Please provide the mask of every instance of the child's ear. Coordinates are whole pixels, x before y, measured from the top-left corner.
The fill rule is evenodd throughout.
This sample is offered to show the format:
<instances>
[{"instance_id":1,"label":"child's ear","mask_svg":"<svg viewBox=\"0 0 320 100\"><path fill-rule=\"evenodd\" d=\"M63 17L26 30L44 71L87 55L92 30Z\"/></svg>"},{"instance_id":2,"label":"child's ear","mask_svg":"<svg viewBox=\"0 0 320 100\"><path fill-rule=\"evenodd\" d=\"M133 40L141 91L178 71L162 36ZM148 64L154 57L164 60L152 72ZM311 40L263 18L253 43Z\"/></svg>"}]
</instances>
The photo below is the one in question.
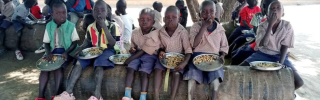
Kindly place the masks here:
<instances>
[{"instance_id":1,"label":"child's ear","mask_svg":"<svg viewBox=\"0 0 320 100\"><path fill-rule=\"evenodd\" d=\"M284 17L285 13L282 13L282 17Z\"/></svg>"},{"instance_id":2,"label":"child's ear","mask_svg":"<svg viewBox=\"0 0 320 100\"><path fill-rule=\"evenodd\" d=\"M182 19L179 15L179 23L180 23Z\"/></svg>"}]
</instances>

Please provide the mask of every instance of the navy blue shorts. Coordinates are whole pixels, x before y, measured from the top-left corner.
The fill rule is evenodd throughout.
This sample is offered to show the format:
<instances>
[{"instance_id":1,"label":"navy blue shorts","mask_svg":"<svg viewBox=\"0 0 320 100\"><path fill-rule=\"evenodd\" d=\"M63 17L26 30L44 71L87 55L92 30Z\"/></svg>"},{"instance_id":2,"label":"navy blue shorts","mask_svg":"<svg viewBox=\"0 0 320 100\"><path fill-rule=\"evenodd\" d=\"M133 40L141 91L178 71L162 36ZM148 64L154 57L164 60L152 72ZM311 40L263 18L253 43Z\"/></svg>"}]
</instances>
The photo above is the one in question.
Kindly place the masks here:
<instances>
[{"instance_id":1,"label":"navy blue shorts","mask_svg":"<svg viewBox=\"0 0 320 100\"><path fill-rule=\"evenodd\" d=\"M15 21L12 21L15 31L16 32L18 32L23 29L24 25L23 24L19 22L14 20Z\"/></svg>"},{"instance_id":2,"label":"navy blue shorts","mask_svg":"<svg viewBox=\"0 0 320 100\"><path fill-rule=\"evenodd\" d=\"M154 55L150 55L146 53L139 58L135 59L129 63L127 67L130 68L134 69L136 71L140 71L150 74L154 68L156 61L158 60L157 55L153 54Z\"/></svg>"},{"instance_id":3,"label":"navy blue shorts","mask_svg":"<svg viewBox=\"0 0 320 100\"><path fill-rule=\"evenodd\" d=\"M12 23L10 21L4 20L0 20L0 27L3 28L9 28Z\"/></svg>"},{"instance_id":4,"label":"navy blue shorts","mask_svg":"<svg viewBox=\"0 0 320 100\"><path fill-rule=\"evenodd\" d=\"M110 69L114 68L114 62L113 64L110 60L109 62L109 57L113 55L115 55L115 50L113 49L105 49L102 54L98 57L94 59L78 59L79 62L83 69L85 69L87 67L93 62L93 64L94 68L100 66L98 67L102 67L105 69L103 70Z\"/></svg>"}]
</instances>

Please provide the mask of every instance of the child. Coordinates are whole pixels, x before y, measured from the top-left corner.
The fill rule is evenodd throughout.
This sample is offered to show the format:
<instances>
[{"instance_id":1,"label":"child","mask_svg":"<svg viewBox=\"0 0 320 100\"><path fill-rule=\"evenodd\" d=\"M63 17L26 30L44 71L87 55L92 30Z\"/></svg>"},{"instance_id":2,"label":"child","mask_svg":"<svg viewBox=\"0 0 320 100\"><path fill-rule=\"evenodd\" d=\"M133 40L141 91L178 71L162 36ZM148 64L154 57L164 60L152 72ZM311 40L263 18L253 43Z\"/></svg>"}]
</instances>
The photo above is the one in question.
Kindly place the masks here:
<instances>
[{"instance_id":1,"label":"child","mask_svg":"<svg viewBox=\"0 0 320 100\"><path fill-rule=\"evenodd\" d=\"M203 54L212 54L219 55L218 61L220 61L223 65L225 56L228 52L228 45L226 37L224 28L216 21L215 20L214 21L216 8L214 2L210 1L203 1L200 7L200 15L202 19L203 20L196 23L191 27L190 32L190 40L193 51L194 52L191 58L192 59L198 55ZM221 68L218 70L209 72L205 72L200 70L196 68L192 61L188 63L189 70L185 73L184 78L184 80L189 80L188 83L188 96L189 100L191 100L193 95L193 91L195 90L196 81L200 84L204 83L206 84L210 84L211 89L212 93L212 100L214 100L215 94L217 92L219 85L223 80L224 75L223 68Z\"/></svg>"},{"instance_id":2,"label":"child","mask_svg":"<svg viewBox=\"0 0 320 100\"><path fill-rule=\"evenodd\" d=\"M93 59L78 59L78 61L73 70L71 74L70 81L65 91L61 94L55 97L55 100L75 100L75 97L73 95L73 90L74 86L81 74L82 70L89 66L92 62L95 69L95 90L93 94L94 95L89 98L89 100L102 100L101 91L101 87L103 76L104 70L114 68L114 64L108 60L110 56L114 55L115 53L114 47L117 39L116 34L117 27L110 27L115 25L112 24L112 23L106 20L108 12L107 5L103 0L99 0L95 2L93 9L93 16L94 20L93 20L91 15L86 16L84 21L83 28L87 28L84 26L88 25L87 30L86 38L81 46L76 50L75 55L75 56L79 54L83 49L91 47L100 47L104 49L102 54L98 57ZM93 21L95 21L90 25L88 24Z\"/></svg>"},{"instance_id":3,"label":"child","mask_svg":"<svg viewBox=\"0 0 320 100\"><path fill-rule=\"evenodd\" d=\"M42 18L42 14L39 6L38 7L38 3L36 3L36 5L31 8L31 12L35 18L40 19Z\"/></svg>"},{"instance_id":4,"label":"child","mask_svg":"<svg viewBox=\"0 0 320 100\"><path fill-rule=\"evenodd\" d=\"M53 54L62 54L63 59L67 60L66 61L59 69L52 71L41 71L39 79L39 94L38 98L35 99L38 100L46 100L44 97L45 88L47 84L49 76L49 73L54 73L55 81L55 86L54 93L57 94L60 87L63 75L62 68L65 68L68 63L72 61L72 57L69 55L73 55L74 51L74 50L77 46L77 41L81 39L79 37L78 35L74 24L66 20L67 18L67 13L66 6L61 2L62 3L57 3L53 4L52 9L52 11L53 21L49 22L46 26L46 28L43 41L45 45L46 53L46 60L51 61L52 59Z\"/></svg>"},{"instance_id":5,"label":"child","mask_svg":"<svg viewBox=\"0 0 320 100\"><path fill-rule=\"evenodd\" d=\"M3 0L3 4L4 3L2 7L1 5L1 9L0 12L1 10L0 21L0 55L4 53L5 49L4 47L5 35L5 29L9 28L12 23L11 22L11 17L13 14L15 7L13 4L14 3L10 0Z\"/></svg>"},{"instance_id":6,"label":"child","mask_svg":"<svg viewBox=\"0 0 320 100\"><path fill-rule=\"evenodd\" d=\"M119 0L116 4L117 11L116 9L117 16L118 14L121 18L124 24L124 30L123 34L124 33L122 38L123 40L124 48L127 50L131 49L130 48L132 31L134 28L132 17L130 16L126 13L126 9L127 5L125 0Z\"/></svg>"},{"instance_id":7,"label":"child","mask_svg":"<svg viewBox=\"0 0 320 100\"><path fill-rule=\"evenodd\" d=\"M78 20L78 19L83 17L84 13L91 13L92 8L93 4L93 0L67 0L67 7L70 17L70 21L75 24L77 24Z\"/></svg>"},{"instance_id":8,"label":"child","mask_svg":"<svg viewBox=\"0 0 320 100\"><path fill-rule=\"evenodd\" d=\"M247 2L249 6L244 7L241 11L240 14L241 19L240 22L240 26L229 36L228 43L230 43L231 44L234 40L235 39L242 34L242 30L249 30L254 27L253 26L249 24L252 18L255 13L261 12L260 8L257 5L257 0L247 0Z\"/></svg>"},{"instance_id":9,"label":"child","mask_svg":"<svg viewBox=\"0 0 320 100\"><path fill-rule=\"evenodd\" d=\"M157 1L156 0L153 4L153 6L155 14L155 22L154 27L158 29L160 29L162 26L162 22L163 24L162 20L162 16L161 13L163 6L161 2Z\"/></svg>"},{"instance_id":10,"label":"child","mask_svg":"<svg viewBox=\"0 0 320 100\"><path fill-rule=\"evenodd\" d=\"M303 81L290 61L289 62L287 51L288 48L293 48L294 38L294 32L290 22L281 19L281 17L285 14L283 13L284 9L282 5L279 1L274 1L269 5L268 14L267 20L259 25L257 31L257 36L256 41L257 45L254 50L258 50L258 51L254 53L244 61L241 65L248 66L250 62L257 61L267 61L278 62L292 69L294 77L295 89L299 88L303 85Z\"/></svg>"},{"instance_id":11,"label":"child","mask_svg":"<svg viewBox=\"0 0 320 100\"><path fill-rule=\"evenodd\" d=\"M244 46L240 47L242 45L241 42L246 42L246 38L249 37L255 37L255 34L246 34L241 36L240 36L229 46L232 47L232 45L236 44L236 47L233 48L241 47L237 49L233 51L232 52L232 56L231 65L237 65L244 61L247 58L255 52L257 52L254 49L256 45L256 43L255 41L251 42L248 43L250 44L245 44ZM266 20L265 16L267 12L268 6L269 6L271 2L275 1L279 1L277 0L263 0L261 3L261 5L264 5L261 8L262 13L256 13L252 19L250 23L253 27L253 29L254 33L256 33L258 25Z\"/></svg>"},{"instance_id":12,"label":"child","mask_svg":"<svg viewBox=\"0 0 320 100\"><path fill-rule=\"evenodd\" d=\"M34 27L30 24L27 24L26 21L27 18L28 20L28 17L32 19L34 18L32 17L34 16L30 15L30 8L34 6L36 4L36 0L28 0L26 1L22 4L21 4L15 8L14 14L12 16L12 20L13 24L16 34L18 34L18 38L15 54L16 54L16 58L19 60L23 60L23 57L20 50L19 49L21 37L21 33L24 26L29 27L27 28L31 29Z\"/></svg>"},{"instance_id":13,"label":"child","mask_svg":"<svg viewBox=\"0 0 320 100\"><path fill-rule=\"evenodd\" d=\"M222 16L224 12L224 10L222 6L222 3L217 0L212 0L215 4L216 8L214 9L216 9L215 16L215 20L218 22L220 22Z\"/></svg>"},{"instance_id":14,"label":"child","mask_svg":"<svg viewBox=\"0 0 320 100\"><path fill-rule=\"evenodd\" d=\"M152 27L155 21L154 22L154 17L155 15L153 10L149 8L146 8L141 11L140 16L141 17L137 20L139 21L140 28L135 29L132 34L130 54L131 52L132 56L128 58L124 63L128 65L127 68L126 80L125 91L125 97L121 100L130 100L131 98L132 83L134 79L135 74L134 76L135 71L139 71L141 79L141 92L140 99L138 100L146 100L148 83L148 74L150 74L154 68L154 65L157 60L156 50L159 49L160 45L159 34L157 30L156 32L154 27Z\"/></svg>"},{"instance_id":15,"label":"child","mask_svg":"<svg viewBox=\"0 0 320 100\"><path fill-rule=\"evenodd\" d=\"M236 20L238 17L240 12L243 8L244 7L248 5L246 1L247 0L237 0L235 4L234 5L232 15L232 20Z\"/></svg>"},{"instance_id":16,"label":"child","mask_svg":"<svg viewBox=\"0 0 320 100\"><path fill-rule=\"evenodd\" d=\"M183 71L185 66L187 65L192 53L192 49L190 45L189 39L188 32L179 22L181 20L179 16L180 13L178 8L174 6L169 6L166 10L164 20L165 24L160 30L159 35L161 42L161 46L159 56L160 59L165 59L165 53L171 52L180 53L184 54L185 56L184 60L173 70L171 70L173 77L171 85L171 95L170 100L175 100L176 93L178 88L181 75L185 71ZM154 100L159 100L159 91L161 84L162 76L162 72L167 69L165 67L161 65L159 59L156 63L155 68L155 74L154 78L155 88Z\"/></svg>"},{"instance_id":17,"label":"child","mask_svg":"<svg viewBox=\"0 0 320 100\"><path fill-rule=\"evenodd\" d=\"M187 23L188 13L187 7L185 7L184 2L183 0L177 0L175 6L179 8L180 11L180 15L181 19L180 24L186 28Z\"/></svg>"}]
</instances>

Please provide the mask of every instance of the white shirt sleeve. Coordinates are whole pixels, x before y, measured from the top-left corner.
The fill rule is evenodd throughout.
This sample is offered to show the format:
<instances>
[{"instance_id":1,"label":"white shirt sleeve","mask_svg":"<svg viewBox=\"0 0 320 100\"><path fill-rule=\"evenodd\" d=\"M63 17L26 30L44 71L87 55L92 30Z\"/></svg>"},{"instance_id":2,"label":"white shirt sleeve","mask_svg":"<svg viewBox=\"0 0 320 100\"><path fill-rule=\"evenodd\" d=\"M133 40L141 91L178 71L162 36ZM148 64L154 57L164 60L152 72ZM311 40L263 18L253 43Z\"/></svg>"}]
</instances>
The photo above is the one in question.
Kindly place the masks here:
<instances>
[{"instance_id":1,"label":"white shirt sleeve","mask_svg":"<svg viewBox=\"0 0 320 100\"><path fill-rule=\"evenodd\" d=\"M80 40L79 36L76 30L76 29L75 27L72 33L72 40L73 42L79 40Z\"/></svg>"},{"instance_id":2,"label":"white shirt sleeve","mask_svg":"<svg viewBox=\"0 0 320 100\"><path fill-rule=\"evenodd\" d=\"M43 41L45 43L50 43L50 39L47 31L45 28L45 31Z\"/></svg>"}]
</instances>

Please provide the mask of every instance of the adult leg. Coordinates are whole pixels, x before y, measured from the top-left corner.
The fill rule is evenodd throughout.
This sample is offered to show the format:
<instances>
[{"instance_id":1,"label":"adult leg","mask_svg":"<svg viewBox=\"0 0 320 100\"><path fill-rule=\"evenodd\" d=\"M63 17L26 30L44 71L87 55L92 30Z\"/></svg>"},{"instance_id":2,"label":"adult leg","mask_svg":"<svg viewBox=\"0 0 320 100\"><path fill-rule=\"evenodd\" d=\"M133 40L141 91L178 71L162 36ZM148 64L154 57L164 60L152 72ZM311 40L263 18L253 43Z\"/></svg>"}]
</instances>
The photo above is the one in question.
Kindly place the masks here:
<instances>
[{"instance_id":1,"label":"adult leg","mask_svg":"<svg viewBox=\"0 0 320 100\"><path fill-rule=\"evenodd\" d=\"M188 81L188 100L192 100L193 96L193 93L196 85L196 81L193 79L192 79Z\"/></svg>"},{"instance_id":2,"label":"adult leg","mask_svg":"<svg viewBox=\"0 0 320 100\"><path fill-rule=\"evenodd\" d=\"M171 95L170 100L175 100L176 94L179 84L181 74L178 72L173 72L173 79L171 80L173 80L171 84Z\"/></svg>"},{"instance_id":3,"label":"adult leg","mask_svg":"<svg viewBox=\"0 0 320 100\"><path fill-rule=\"evenodd\" d=\"M60 68L54 71L54 74L55 78L54 76L55 82L55 87L56 85L55 89L55 93L54 91L55 95L58 95L61 83L63 77L63 73L62 70L64 69Z\"/></svg>"},{"instance_id":4,"label":"adult leg","mask_svg":"<svg viewBox=\"0 0 320 100\"><path fill-rule=\"evenodd\" d=\"M73 92L74 85L75 85L81 74L82 70L82 68L79 62L77 62L76 65L75 65L73 70L72 71L70 78L69 83L66 89L66 91L70 94L74 93Z\"/></svg>"},{"instance_id":5,"label":"adult leg","mask_svg":"<svg viewBox=\"0 0 320 100\"><path fill-rule=\"evenodd\" d=\"M159 100L159 92L162 80L162 72L164 72L160 69L155 68L157 69L155 69L154 80L154 99L152 100Z\"/></svg>"},{"instance_id":6,"label":"adult leg","mask_svg":"<svg viewBox=\"0 0 320 100\"><path fill-rule=\"evenodd\" d=\"M39 90L38 97L40 98L44 98L44 94L46 86L48 81L49 73L48 71L42 71L40 72L39 81Z\"/></svg>"},{"instance_id":7,"label":"adult leg","mask_svg":"<svg viewBox=\"0 0 320 100\"><path fill-rule=\"evenodd\" d=\"M219 85L220 85L219 78L216 78L215 80L210 83L210 89L212 92L212 99L210 100L215 100L215 98Z\"/></svg>"},{"instance_id":8,"label":"adult leg","mask_svg":"<svg viewBox=\"0 0 320 100\"><path fill-rule=\"evenodd\" d=\"M101 87L103 76L103 72L104 74L103 70L104 72L103 67L99 66L97 66L95 70L95 76L96 88L94 94L94 95L96 98L100 98L101 96Z\"/></svg>"}]
</instances>

